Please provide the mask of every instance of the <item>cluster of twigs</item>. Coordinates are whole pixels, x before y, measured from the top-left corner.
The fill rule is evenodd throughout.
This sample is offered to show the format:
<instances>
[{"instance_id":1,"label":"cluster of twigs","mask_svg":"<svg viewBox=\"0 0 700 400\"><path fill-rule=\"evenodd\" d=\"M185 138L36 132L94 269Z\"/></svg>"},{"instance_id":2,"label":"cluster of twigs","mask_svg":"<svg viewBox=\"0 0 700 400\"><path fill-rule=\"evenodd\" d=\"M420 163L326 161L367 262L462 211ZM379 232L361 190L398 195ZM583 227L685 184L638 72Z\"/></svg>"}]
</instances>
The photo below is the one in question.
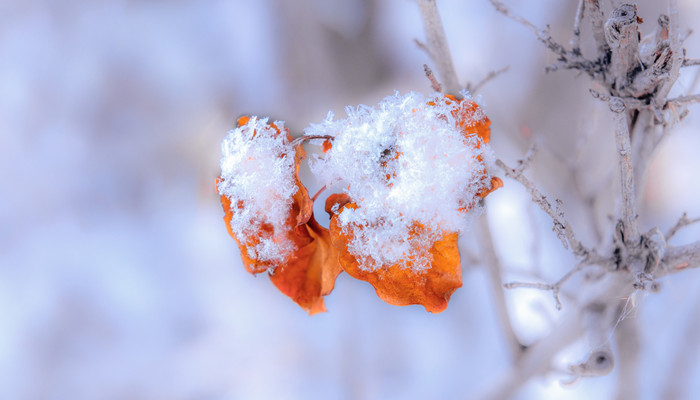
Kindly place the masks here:
<instances>
[{"instance_id":1,"label":"cluster of twigs","mask_svg":"<svg viewBox=\"0 0 700 400\"><path fill-rule=\"evenodd\" d=\"M634 327L623 320L635 292L660 290L659 278L682 270L700 267L700 241L681 246L672 246L668 241L681 229L700 220L684 214L664 236L657 227L644 232L640 231L637 201L646 179L646 172L654 152L673 126L687 115L686 105L700 101L698 94L669 98L669 94L683 67L699 65L699 60L686 58L682 43L684 38L679 29L677 0L669 0L669 14L659 16L655 32L642 38L638 26L642 21L634 4L622 4L613 9L606 18L598 0L579 0L569 49L552 38L548 31L513 13L500 1L490 0L499 12L530 29L557 59L547 70L571 69L583 72L591 78L599 89L591 92L594 98L608 103L615 125L616 154L620 180L617 223L598 250L579 241L570 223L566 220L559 199L552 203L524 174L534 152L533 147L515 169L498 160L496 164L506 175L524 185L535 203L553 220L553 231L562 243L577 259L576 265L555 283L525 282L506 283L505 288L533 288L552 291L557 309L563 308L558 294L572 276L588 268L600 272L585 274L571 307L548 336L528 346L522 345L513 331L502 288L501 269L486 220L482 219L480 236L485 237L483 263L489 267L496 292L496 301L513 356L513 365L486 398L509 398L533 375L545 372L550 368L552 358L573 341L585 337L590 347L589 358L569 368L573 378L605 375L612 371L616 358L609 338L616 336L621 379L635 379L633 362L639 349ZM419 44L431 57L441 80L441 85L427 66L426 73L434 89L456 94L460 88L434 0L419 0L428 39L426 44ZM581 49L581 25L589 22L597 52L591 57L584 56ZM618 394L633 397L635 384L628 381Z\"/></svg>"}]
</instances>

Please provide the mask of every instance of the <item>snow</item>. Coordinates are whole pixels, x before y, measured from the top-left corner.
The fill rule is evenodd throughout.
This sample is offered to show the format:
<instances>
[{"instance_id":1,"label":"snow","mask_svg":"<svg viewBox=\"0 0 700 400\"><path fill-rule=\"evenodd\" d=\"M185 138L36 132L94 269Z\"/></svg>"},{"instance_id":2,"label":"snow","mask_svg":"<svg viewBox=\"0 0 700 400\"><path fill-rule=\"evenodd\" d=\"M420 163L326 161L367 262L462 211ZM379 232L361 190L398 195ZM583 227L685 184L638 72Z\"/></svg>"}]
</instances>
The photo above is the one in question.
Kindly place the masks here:
<instances>
[{"instance_id":1,"label":"snow","mask_svg":"<svg viewBox=\"0 0 700 400\"><path fill-rule=\"evenodd\" d=\"M221 180L218 185L218 193L231 199L232 218L230 224L232 230L240 242L247 243L248 256L252 259L262 261L270 261L283 260L294 248L294 244L285 236L285 226L292 204L292 197L298 190L295 177L295 157L294 150L289 141L283 122L277 121L269 125L267 118L259 119L253 116L243 125L229 132L221 145L222 156L221 163ZM272 232L266 236L262 235L264 225L272 226Z\"/></svg>"},{"instance_id":2,"label":"snow","mask_svg":"<svg viewBox=\"0 0 700 400\"><path fill-rule=\"evenodd\" d=\"M425 95L414 91L403 95L396 93L383 99L376 108L363 105L346 108L347 118L336 120L331 112L321 124L313 124L305 131L307 135L334 135L333 147L324 157L315 156L310 168L320 182L328 187L338 183L357 205L356 209L345 207L338 216L339 224L347 234L354 230L348 251L361 259L361 267L371 271L382 265L402 263L411 258L412 267L419 271L430 268L431 256L428 249L447 232L460 232L467 229L475 211L465 212L459 210L474 208L477 194L489 184L485 161L490 159L490 149L475 135L464 137L453 114L463 103L449 101L441 94ZM468 116L475 120L465 121L468 126L485 118L483 113L478 112ZM423 226L419 235L414 231Z\"/></svg>"}]
</instances>

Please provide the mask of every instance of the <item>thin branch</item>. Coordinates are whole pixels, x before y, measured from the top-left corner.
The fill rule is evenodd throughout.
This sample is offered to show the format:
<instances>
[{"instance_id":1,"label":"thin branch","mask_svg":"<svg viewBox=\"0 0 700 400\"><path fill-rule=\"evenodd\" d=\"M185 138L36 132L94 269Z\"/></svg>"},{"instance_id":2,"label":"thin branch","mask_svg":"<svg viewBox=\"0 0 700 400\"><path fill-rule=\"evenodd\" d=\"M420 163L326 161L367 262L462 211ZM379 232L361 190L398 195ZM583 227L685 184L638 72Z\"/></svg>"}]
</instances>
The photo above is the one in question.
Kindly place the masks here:
<instances>
[{"instance_id":1,"label":"thin branch","mask_svg":"<svg viewBox=\"0 0 700 400\"><path fill-rule=\"evenodd\" d=\"M493 6L501 13L505 16L523 25L532 31L543 44L553 53L557 56L557 63L546 68L547 72L556 70L559 68L579 70L587 73L592 77L596 77L601 70L599 63L590 61L583 58L580 51L569 51L562 45L553 39L549 33L549 28L543 29L538 27L530 21L511 12L507 6L498 0L490 0Z\"/></svg>"},{"instance_id":2,"label":"thin branch","mask_svg":"<svg viewBox=\"0 0 700 400\"><path fill-rule=\"evenodd\" d=\"M480 233L479 236L481 242L485 264L488 271L499 319L505 334L513 359L517 362L523 354L524 347L515 334L511 321L504 292L501 285L503 281L501 272L502 266L494 247L492 236L486 212L480 217L479 224Z\"/></svg>"},{"instance_id":3,"label":"thin branch","mask_svg":"<svg viewBox=\"0 0 700 400\"><path fill-rule=\"evenodd\" d=\"M545 196L536 188L532 182L516 169L509 167L501 160L497 158L496 165L505 171L506 175L516 180L522 184L530 194L533 201L539 205L541 209L547 213L552 219L554 223L553 229L565 248L569 250L569 244L575 256L583 257L587 257L592 254L592 251L581 244L576 237L572 228L561 212L556 212Z\"/></svg>"},{"instance_id":4,"label":"thin branch","mask_svg":"<svg viewBox=\"0 0 700 400\"><path fill-rule=\"evenodd\" d=\"M669 106L696 103L700 102L700 94L694 94L696 95L682 96L677 97L670 99L669 98L664 106L664 109L668 108Z\"/></svg>"},{"instance_id":5,"label":"thin branch","mask_svg":"<svg viewBox=\"0 0 700 400\"><path fill-rule=\"evenodd\" d=\"M295 138L290 144L294 147L307 141L312 140L322 139L327 140L331 140L331 141L335 139L335 137L331 135L305 135Z\"/></svg>"},{"instance_id":6,"label":"thin branch","mask_svg":"<svg viewBox=\"0 0 700 400\"><path fill-rule=\"evenodd\" d=\"M426 44L421 41L417 39L414 39L414 43L421 51L425 52L432 61L435 58L431 51Z\"/></svg>"},{"instance_id":7,"label":"thin branch","mask_svg":"<svg viewBox=\"0 0 700 400\"><path fill-rule=\"evenodd\" d=\"M684 57L680 41L679 15L678 2L677 0L669 0L669 30L670 48L673 58L669 75L665 82L656 94L655 98L657 103L664 103L666 100L668 95L679 76Z\"/></svg>"},{"instance_id":8,"label":"thin branch","mask_svg":"<svg viewBox=\"0 0 700 400\"><path fill-rule=\"evenodd\" d=\"M325 185L319 189L314 195L311 199L312 203L316 201L316 200L320 195L321 193L327 189L327 186Z\"/></svg>"},{"instance_id":9,"label":"thin branch","mask_svg":"<svg viewBox=\"0 0 700 400\"><path fill-rule=\"evenodd\" d=\"M531 30L538 38L542 42L546 43L552 38L548 35L547 30L541 29L534 24L528 20L515 14L513 14L507 6L501 2L497 0L490 0L490 1L497 11L501 13L511 19L525 26Z\"/></svg>"},{"instance_id":10,"label":"thin branch","mask_svg":"<svg viewBox=\"0 0 700 400\"><path fill-rule=\"evenodd\" d=\"M610 70L613 78L612 87L618 93L630 85L629 78L640 63L639 58L639 33L637 19L636 6L629 4L623 4L613 10L609 18L605 24L605 38L612 51L611 60L611 66Z\"/></svg>"},{"instance_id":11,"label":"thin branch","mask_svg":"<svg viewBox=\"0 0 700 400\"><path fill-rule=\"evenodd\" d=\"M688 269L696 268L700 267L700 241L681 246L671 246L666 248L664 255L661 261L661 267L657 273L657 278Z\"/></svg>"},{"instance_id":12,"label":"thin branch","mask_svg":"<svg viewBox=\"0 0 700 400\"><path fill-rule=\"evenodd\" d=\"M427 47L435 63L446 93L458 95L460 90L449 47L446 40L444 28L437 8L435 0L419 0L419 6L423 18L427 40Z\"/></svg>"},{"instance_id":13,"label":"thin branch","mask_svg":"<svg viewBox=\"0 0 700 400\"><path fill-rule=\"evenodd\" d=\"M669 229L665 235L666 242L672 238L683 228L689 225L700 222L700 217L692 219L688 218L687 212L684 212L683 214L677 222L673 227Z\"/></svg>"},{"instance_id":14,"label":"thin branch","mask_svg":"<svg viewBox=\"0 0 700 400\"><path fill-rule=\"evenodd\" d=\"M636 243L639 237L639 233L637 224L636 197L634 179L634 172L631 157L632 153L626 112L626 108L623 101L617 97L612 97L609 103L610 109L614 113L616 143L617 147L617 155L620 172L621 183L622 207L622 219L624 226L624 235L626 243Z\"/></svg>"},{"instance_id":15,"label":"thin branch","mask_svg":"<svg viewBox=\"0 0 700 400\"><path fill-rule=\"evenodd\" d=\"M579 0L579 2L574 22L573 35L570 43L572 48L572 52L576 54L581 54L580 42L581 28L580 26L584 16L585 6L585 0Z\"/></svg>"},{"instance_id":16,"label":"thin branch","mask_svg":"<svg viewBox=\"0 0 700 400\"><path fill-rule=\"evenodd\" d=\"M426 64L424 64L424 72L429 81L430 81L432 88L435 92L442 92L442 88L439 82L438 82L429 66Z\"/></svg>"},{"instance_id":17,"label":"thin branch","mask_svg":"<svg viewBox=\"0 0 700 400\"><path fill-rule=\"evenodd\" d=\"M487 76L480 81L474 85L468 83L466 88L468 92L473 94L478 93L481 88L487 83L503 73L509 70L510 66L506 66L500 69L491 71Z\"/></svg>"},{"instance_id":18,"label":"thin branch","mask_svg":"<svg viewBox=\"0 0 700 400\"><path fill-rule=\"evenodd\" d=\"M505 289L526 288L532 288L547 291L551 291L555 301L556 310L562 310L562 305L559 296L561 288L567 281L577 273L590 264L588 263L579 263L556 282L551 284L535 282L531 283L525 282L511 282L504 284Z\"/></svg>"},{"instance_id":19,"label":"thin branch","mask_svg":"<svg viewBox=\"0 0 700 400\"><path fill-rule=\"evenodd\" d=\"M684 58L682 66L684 67L691 66L695 66L700 65L700 59L692 59Z\"/></svg>"},{"instance_id":20,"label":"thin branch","mask_svg":"<svg viewBox=\"0 0 700 400\"><path fill-rule=\"evenodd\" d=\"M516 170L517 174L522 174L528 168L531 163L534 156L538 149L537 146L537 142L533 141L527 151L524 158L518 161L518 166Z\"/></svg>"}]
</instances>

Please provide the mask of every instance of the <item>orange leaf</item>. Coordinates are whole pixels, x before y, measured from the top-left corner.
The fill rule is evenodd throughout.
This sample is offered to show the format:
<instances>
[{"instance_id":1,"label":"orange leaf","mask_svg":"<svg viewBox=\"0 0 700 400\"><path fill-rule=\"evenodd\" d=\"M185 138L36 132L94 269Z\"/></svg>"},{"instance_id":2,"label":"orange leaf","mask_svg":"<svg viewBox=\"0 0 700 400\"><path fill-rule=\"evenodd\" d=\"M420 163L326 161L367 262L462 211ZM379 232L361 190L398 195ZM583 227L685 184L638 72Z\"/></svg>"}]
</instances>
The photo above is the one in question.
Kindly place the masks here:
<instances>
[{"instance_id":1,"label":"orange leaf","mask_svg":"<svg viewBox=\"0 0 700 400\"><path fill-rule=\"evenodd\" d=\"M255 274L269 270L271 282L283 293L288 296L311 315L326 310L323 297L333 290L336 278L342 270L337 260L337 252L331 244L328 230L320 226L313 217L313 203L298 176L299 166L305 155L303 147L299 144L295 149L295 181L298 189L294 195L292 205L286 220L283 236L294 244L296 249L282 261L261 261L250 258L247 247L259 244L261 236L272 234L272 226L263 224L259 237L253 237L244 243L235 235L230 225L232 219L231 202L224 194L220 197L225 213L224 219L229 233L238 244L244 266L249 273ZM241 117L238 124L245 124L248 117ZM236 207L242 208L245 204L237 204ZM292 138L287 134L290 143Z\"/></svg>"},{"instance_id":2,"label":"orange leaf","mask_svg":"<svg viewBox=\"0 0 700 400\"><path fill-rule=\"evenodd\" d=\"M455 109L452 113L457 120L457 123L462 130L465 136L476 134L482 139L485 144L488 144L490 140L490 121L474 101L466 99L461 100L457 100L455 96L449 94L444 96L456 102L461 103L459 108Z\"/></svg>"},{"instance_id":3,"label":"orange leaf","mask_svg":"<svg viewBox=\"0 0 700 400\"><path fill-rule=\"evenodd\" d=\"M451 294L462 285L461 263L457 245L457 233L445 233L443 237L434 243L430 249L425 249L432 257L432 262L429 268L422 270L415 268L411 259L401 260L404 262L391 265L375 265L371 270L363 269L355 256L348 251L348 245L354 238L354 233L345 234L339 225L337 216L343 207L357 208L356 203L346 203L332 217L330 223L330 236L333 244L339 253L339 261L344 271L353 277L370 283L375 289L378 296L387 303L394 305L405 305L418 304L424 306L427 311L435 313L444 311L447 306ZM418 235L426 228L417 223L411 234ZM344 195L340 195L327 203L327 209L331 208L333 202L342 201ZM354 226L354 230L362 230L362 226Z\"/></svg>"}]
</instances>

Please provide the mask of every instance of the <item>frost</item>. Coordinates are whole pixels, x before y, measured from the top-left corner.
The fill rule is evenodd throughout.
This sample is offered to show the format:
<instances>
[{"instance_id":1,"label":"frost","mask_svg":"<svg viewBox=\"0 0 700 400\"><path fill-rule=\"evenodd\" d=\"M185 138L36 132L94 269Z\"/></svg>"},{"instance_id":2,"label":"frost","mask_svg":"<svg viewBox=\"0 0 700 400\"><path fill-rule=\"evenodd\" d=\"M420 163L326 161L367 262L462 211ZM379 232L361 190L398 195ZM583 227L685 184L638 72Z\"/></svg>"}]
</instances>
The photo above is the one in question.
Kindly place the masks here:
<instances>
[{"instance_id":1,"label":"frost","mask_svg":"<svg viewBox=\"0 0 700 400\"><path fill-rule=\"evenodd\" d=\"M354 237L348 248L361 262L363 269L372 270L378 265L402 264L410 258L411 267L417 270L428 269L432 258L428 249L447 232L460 232L468 226L474 212L463 212L476 207L478 193L490 184L485 162L490 159L490 151L477 135L464 136L454 115L460 115L463 125L470 126L483 122L485 116L480 108L459 114L460 109L465 103L450 101L440 94L428 96L414 92L403 95L397 93L382 100L376 108L361 105L355 108L346 107L347 118L338 120L330 113L321 124L312 124L306 131L306 135L334 135L332 149L323 157L316 156L311 165L312 172L326 187L339 183L358 206L355 210L345 207L337 219L346 234L351 230Z\"/></svg>"},{"instance_id":2,"label":"frost","mask_svg":"<svg viewBox=\"0 0 700 400\"><path fill-rule=\"evenodd\" d=\"M289 216L289 212L292 206L292 197L298 189L295 176L295 153L289 141L284 123L277 121L268 125L268 118L251 117L247 123L229 132L221 145L222 157L220 164L221 168L221 180L218 185L219 194L230 198L232 212L231 229L241 243L248 245L248 256L252 259L260 261L280 261L294 249L294 244L286 237L284 226Z\"/></svg>"}]
</instances>

